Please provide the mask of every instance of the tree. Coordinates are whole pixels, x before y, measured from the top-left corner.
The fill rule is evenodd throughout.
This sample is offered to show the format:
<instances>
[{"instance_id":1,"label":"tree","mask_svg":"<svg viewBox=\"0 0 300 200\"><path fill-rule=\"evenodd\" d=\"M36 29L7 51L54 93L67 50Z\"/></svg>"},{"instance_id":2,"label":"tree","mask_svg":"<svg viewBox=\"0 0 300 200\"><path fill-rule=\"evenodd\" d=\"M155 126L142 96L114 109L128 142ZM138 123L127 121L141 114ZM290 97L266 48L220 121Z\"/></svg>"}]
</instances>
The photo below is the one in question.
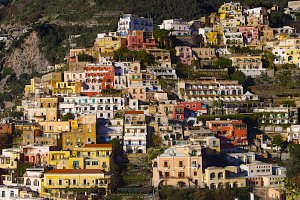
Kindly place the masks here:
<instances>
[{"instance_id":1,"label":"tree","mask_svg":"<svg viewBox=\"0 0 300 200\"><path fill-rule=\"evenodd\" d=\"M66 114L62 117L62 121L67 121L71 119L73 120L74 119L74 115L72 113L68 113Z\"/></svg>"},{"instance_id":2,"label":"tree","mask_svg":"<svg viewBox=\"0 0 300 200\"><path fill-rule=\"evenodd\" d=\"M178 181L177 184L178 187L182 188L186 186L186 183L182 181Z\"/></svg>"},{"instance_id":3,"label":"tree","mask_svg":"<svg viewBox=\"0 0 300 200\"><path fill-rule=\"evenodd\" d=\"M237 80L239 84L244 84L246 80L246 75L242 72L238 70L236 71L230 76L231 80Z\"/></svg>"},{"instance_id":4,"label":"tree","mask_svg":"<svg viewBox=\"0 0 300 200\"><path fill-rule=\"evenodd\" d=\"M154 134L156 133L152 134L152 137L153 145L157 147L161 146L162 142L162 140L159 134Z\"/></svg>"},{"instance_id":5,"label":"tree","mask_svg":"<svg viewBox=\"0 0 300 200\"><path fill-rule=\"evenodd\" d=\"M214 60L213 65L214 67L223 68L228 68L232 66L232 61L229 59L221 57L219 57L215 62Z\"/></svg>"},{"instance_id":6,"label":"tree","mask_svg":"<svg viewBox=\"0 0 300 200\"><path fill-rule=\"evenodd\" d=\"M272 148L275 147L276 147L277 155L278 158L279 156L278 157L279 153L279 149L282 145L284 141L283 140L282 136L279 134L278 134L273 137L271 142Z\"/></svg>"},{"instance_id":7,"label":"tree","mask_svg":"<svg viewBox=\"0 0 300 200\"><path fill-rule=\"evenodd\" d=\"M85 54L79 54L78 57L78 61L81 62L92 62L92 63L96 61L97 60L93 57L89 55Z\"/></svg>"}]
</instances>

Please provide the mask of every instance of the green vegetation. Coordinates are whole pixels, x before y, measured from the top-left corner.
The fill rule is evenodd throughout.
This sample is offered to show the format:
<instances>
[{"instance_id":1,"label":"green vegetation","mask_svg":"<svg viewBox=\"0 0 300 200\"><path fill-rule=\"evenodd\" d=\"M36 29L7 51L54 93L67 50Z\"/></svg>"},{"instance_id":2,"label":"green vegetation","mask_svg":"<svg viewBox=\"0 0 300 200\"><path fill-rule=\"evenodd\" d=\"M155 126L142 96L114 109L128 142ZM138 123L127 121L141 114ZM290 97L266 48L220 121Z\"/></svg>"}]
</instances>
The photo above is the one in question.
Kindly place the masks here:
<instances>
[{"instance_id":1,"label":"green vegetation","mask_svg":"<svg viewBox=\"0 0 300 200\"><path fill-rule=\"evenodd\" d=\"M78 57L78 61L81 62L92 62L92 63L96 61L96 59L89 55L85 54L79 54Z\"/></svg>"},{"instance_id":2,"label":"green vegetation","mask_svg":"<svg viewBox=\"0 0 300 200\"><path fill-rule=\"evenodd\" d=\"M276 11L272 11L270 15L270 19L269 17L270 23L270 27L275 28L283 27L285 25L289 22L293 20L291 16L286 14L282 12Z\"/></svg>"},{"instance_id":3,"label":"green vegetation","mask_svg":"<svg viewBox=\"0 0 300 200\"><path fill-rule=\"evenodd\" d=\"M228 68L232 66L232 61L229 59L221 57L220 57L215 61L213 63L213 67L222 68Z\"/></svg>"},{"instance_id":4,"label":"green vegetation","mask_svg":"<svg viewBox=\"0 0 300 200\"><path fill-rule=\"evenodd\" d=\"M272 139L271 144L272 147L276 147L277 157L281 158L279 159L281 160L281 159L282 152L286 150L288 146L288 142L283 140L283 137L279 134L275 135ZM277 155L280 154L280 156Z\"/></svg>"},{"instance_id":5,"label":"green vegetation","mask_svg":"<svg viewBox=\"0 0 300 200\"><path fill-rule=\"evenodd\" d=\"M290 158L287 160L283 162L287 170L287 179L285 185L285 191L289 198L294 199L299 199L300 195L300 145L298 144L289 144L288 147L290 155Z\"/></svg>"},{"instance_id":6,"label":"green vegetation","mask_svg":"<svg viewBox=\"0 0 300 200\"><path fill-rule=\"evenodd\" d=\"M62 116L61 120L62 118L62 122L63 121L73 120L74 119L74 115L70 113L65 114L64 116Z\"/></svg>"},{"instance_id":7,"label":"green vegetation","mask_svg":"<svg viewBox=\"0 0 300 200\"><path fill-rule=\"evenodd\" d=\"M140 61L142 63L150 63L152 62L151 57L146 51L131 51L124 47L123 47L115 51L114 58L117 61Z\"/></svg>"},{"instance_id":8,"label":"green vegetation","mask_svg":"<svg viewBox=\"0 0 300 200\"><path fill-rule=\"evenodd\" d=\"M165 200L183 200L181 199L188 200L224 200L237 198L241 199L246 200L250 199L249 192L250 192L250 188L249 187L241 188L233 188L229 190L227 189L221 189L211 190L207 189L189 188L178 188L170 186L164 186L159 190L159 195L160 199ZM179 186L183 185L179 182Z\"/></svg>"}]
</instances>

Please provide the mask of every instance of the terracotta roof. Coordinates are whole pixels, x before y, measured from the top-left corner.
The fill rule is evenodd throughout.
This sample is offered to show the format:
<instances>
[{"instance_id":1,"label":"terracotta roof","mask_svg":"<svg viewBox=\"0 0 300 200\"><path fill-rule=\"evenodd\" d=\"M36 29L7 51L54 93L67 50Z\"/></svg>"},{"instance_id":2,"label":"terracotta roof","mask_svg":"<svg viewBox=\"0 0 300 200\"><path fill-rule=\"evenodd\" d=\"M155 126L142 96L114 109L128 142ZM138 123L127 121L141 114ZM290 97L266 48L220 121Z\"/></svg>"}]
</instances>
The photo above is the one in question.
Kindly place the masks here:
<instances>
[{"instance_id":1,"label":"terracotta roof","mask_svg":"<svg viewBox=\"0 0 300 200\"><path fill-rule=\"evenodd\" d=\"M125 114L144 114L144 112L142 111L125 111Z\"/></svg>"},{"instance_id":2,"label":"terracotta roof","mask_svg":"<svg viewBox=\"0 0 300 200\"><path fill-rule=\"evenodd\" d=\"M105 172L100 169L55 169L51 170L45 173L46 174L96 174L103 173Z\"/></svg>"},{"instance_id":3,"label":"terracotta roof","mask_svg":"<svg viewBox=\"0 0 300 200\"><path fill-rule=\"evenodd\" d=\"M85 144L85 146L83 147L94 148L99 147L108 148L112 148L112 144Z\"/></svg>"}]
</instances>

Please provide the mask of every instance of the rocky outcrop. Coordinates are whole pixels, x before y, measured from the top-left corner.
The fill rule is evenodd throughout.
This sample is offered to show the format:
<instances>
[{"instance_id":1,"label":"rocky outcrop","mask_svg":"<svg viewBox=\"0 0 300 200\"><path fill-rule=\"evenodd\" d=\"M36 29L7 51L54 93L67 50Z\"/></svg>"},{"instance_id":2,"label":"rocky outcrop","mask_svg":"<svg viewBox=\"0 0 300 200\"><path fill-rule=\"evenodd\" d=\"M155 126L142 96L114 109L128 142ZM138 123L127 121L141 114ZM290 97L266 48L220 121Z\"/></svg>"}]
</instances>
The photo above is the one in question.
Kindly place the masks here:
<instances>
[{"instance_id":1,"label":"rocky outcrop","mask_svg":"<svg viewBox=\"0 0 300 200\"><path fill-rule=\"evenodd\" d=\"M46 70L49 63L45 58L40 49L39 48L39 43L40 41L37 33L33 31L25 38L23 43L22 43L20 48L14 48L10 54L5 58L5 61L4 66L7 67L12 68L16 74L17 77L24 73L30 74L36 71L41 72Z\"/></svg>"}]
</instances>

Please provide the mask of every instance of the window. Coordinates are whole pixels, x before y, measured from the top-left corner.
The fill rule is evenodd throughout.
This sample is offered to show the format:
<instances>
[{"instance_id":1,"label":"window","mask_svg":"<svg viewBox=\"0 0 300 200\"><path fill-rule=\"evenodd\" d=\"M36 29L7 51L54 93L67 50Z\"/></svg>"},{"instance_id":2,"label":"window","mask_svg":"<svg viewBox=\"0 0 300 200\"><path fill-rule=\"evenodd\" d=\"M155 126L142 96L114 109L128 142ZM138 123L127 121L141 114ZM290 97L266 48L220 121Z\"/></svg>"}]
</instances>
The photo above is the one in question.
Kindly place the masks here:
<instances>
[{"instance_id":1,"label":"window","mask_svg":"<svg viewBox=\"0 0 300 200\"><path fill-rule=\"evenodd\" d=\"M5 197L5 191L2 191L1 197Z\"/></svg>"},{"instance_id":2,"label":"window","mask_svg":"<svg viewBox=\"0 0 300 200\"><path fill-rule=\"evenodd\" d=\"M92 165L96 166L95 165L97 166L98 165L98 161L92 161Z\"/></svg>"},{"instance_id":3,"label":"window","mask_svg":"<svg viewBox=\"0 0 300 200\"><path fill-rule=\"evenodd\" d=\"M27 139L30 139L30 134L27 134Z\"/></svg>"},{"instance_id":4,"label":"window","mask_svg":"<svg viewBox=\"0 0 300 200\"><path fill-rule=\"evenodd\" d=\"M58 181L58 185L62 185L62 179L59 179Z\"/></svg>"},{"instance_id":5,"label":"window","mask_svg":"<svg viewBox=\"0 0 300 200\"><path fill-rule=\"evenodd\" d=\"M77 185L77 180L75 179L73 179L72 182L73 185Z\"/></svg>"},{"instance_id":6,"label":"window","mask_svg":"<svg viewBox=\"0 0 300 200\"><path fill-rule=\"evenodd\" d=\"M169 177L169 175L170 177L169 172L165 172L165 177Z\"/></svg>"},{"instance_id":7,"label":"window","mask_svg":"<svg viewBox=\"0 0 300 200\"><path fill-rule=\"evenodd\" d=\"M179 167L183 167L183 161L179 161Z\"/></svg>"},{"instance_id":8,"label":"window","mask_svg":"<svg viewBox=\"0 0 300 200\"><path fill-rule=\"evenodd\" d=\"M178 172L178 177L184 177L184 172Z\"/></svg>"},{"instance_id":9,"label":"window","mask_svg":"<svg viewBox=\"0 0 300 200\"><path fill-rule=\"evenodd\" d=\"M194 171L194 176L197 176L197 171Z\"/></svg>"},{"instance_id":10,"label":"window","mask_svg":"<svg viewBox=\"0 0 300 200\"><path fill-rule=\"evenodd\" d=\"M164 161L164 167L168 167L168 162L166 161Z\"/></svg>"},{"instance_id":11,"label":"window","mask_svg":"<svg viewBox=\"0 0 300 200\"><path fill-rule=\"evenodd\" d=\"M84 179L83 181L83 185L88 185L87 179Z\"/></svg>"},{"instance_id":12,"label":"window","mask_svg":"<svg viewBox=\"0 0 300 200\"><path fill-rule=\"evenodd\" d=\"M14 191L10 191L10 197L14 197L15 195L14 196Z\"/></svg>"},{"instance_id":13,"label":"window","mask_svg":"<svg viewBox=\"0 0 300 200\"><path fill-rule=\"evenodd\" d=\"M48 181L48 185L52 185L52 179L49 179Z\"/></svg>"}]
</instances>

